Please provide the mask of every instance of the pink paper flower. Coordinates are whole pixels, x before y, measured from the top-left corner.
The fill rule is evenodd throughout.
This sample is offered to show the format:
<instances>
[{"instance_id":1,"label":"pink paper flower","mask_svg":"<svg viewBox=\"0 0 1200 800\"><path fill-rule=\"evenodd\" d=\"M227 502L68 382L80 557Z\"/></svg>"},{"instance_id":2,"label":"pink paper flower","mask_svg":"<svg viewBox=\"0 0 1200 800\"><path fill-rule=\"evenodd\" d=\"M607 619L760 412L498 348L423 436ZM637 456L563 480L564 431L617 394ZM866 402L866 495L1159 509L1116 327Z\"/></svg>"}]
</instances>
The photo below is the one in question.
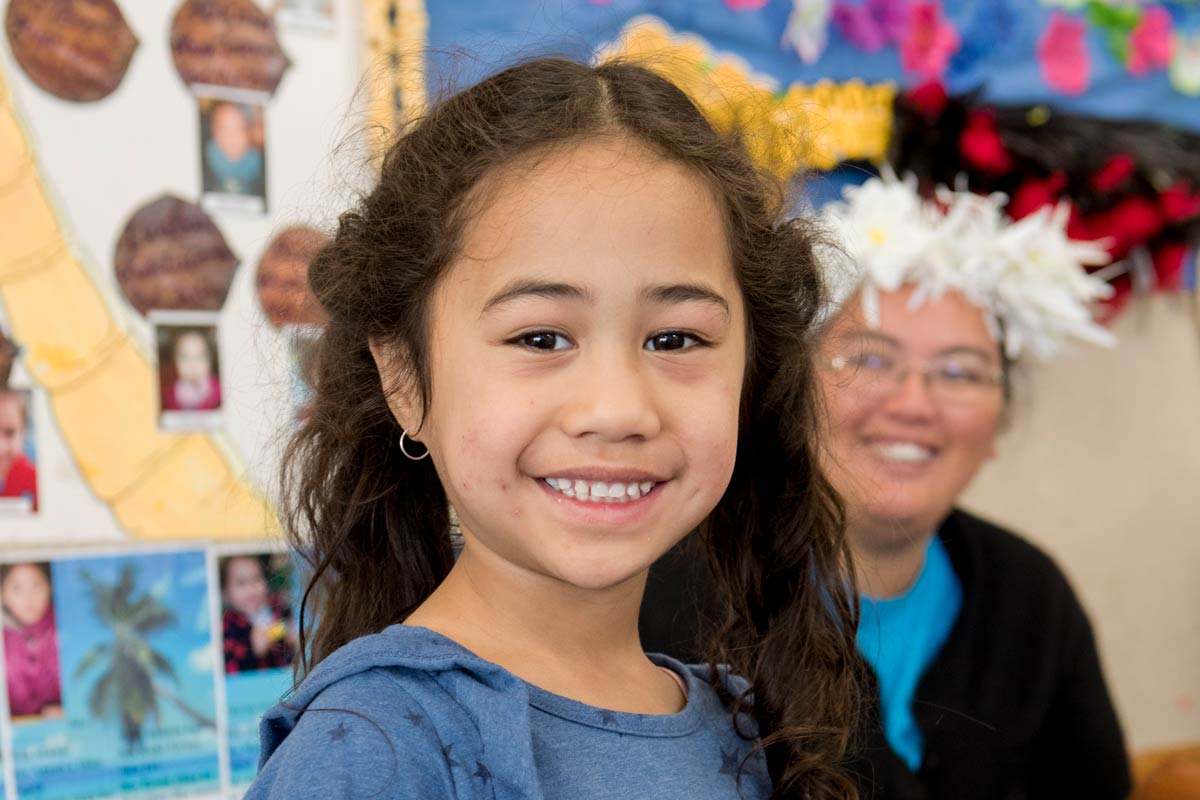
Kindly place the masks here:
<instances>
[{"instance_id":1,"label":"pink paper flower","mask_svg":"<svg viewBox=\"0 0 1200 800\"><path fill-rule=\"evenodd\" d=\"M908 27L907 7L904 0L867 0L863 2L850 2L846 0L838 0L833 13L833 23L843 37L860 50L867 52L877 52L885 46L902 40Z\"/></svg>"},{"instance_id":2,"label":"pink paper flower","mask_svg":"<svg viewBox=\"0 0 1200 800\"><path fill-rule=\"evenodd\" d=\"M907 34L900 43L900 53L902 66L907 72L916 74L922 80L941 79L951 57L959 48L961 40L953 25L943 17L939 3L926 0L919 0L910 5Z\"/></svg>"},{"instance_id":3,"label":"pink paper flower","mask_svg":"<svg viewBox=\"0 0 1200 800\"><path fill-rule=\"evenodd\" d=\"M1170 13L1160 6L1149 6L1144 12L1137 25L1130 35L1130 48L1127 68L1130 73L1136 76L1142 76L1154 70L1165 69L1170 65L1172 56L1172 40L1171 33L1172 19Z\"/></svg>"},{"instance_id":4,"label":"pink paper flower","mask_svg":"<svg viewBox=\"0 0 1200 800\"><path fill-rule=\"evenodd\" d=\"M752 11L762 9L766 4L768 0L725 0L726 5L733 11Z\"/></svg>"},{"instance_id":5,"label":"pink paper flower","mask_svg":"<svg viewBox=\"0 0 1200 800\"><path fill-rule=\"evenodd\" d=\"M1084 20L1056 11L1052 15L1037 44L1037 56L1043 77L1049 86L1068 95L1078 95L1087 90L1090 80L1090 61L1085 39L1086 27Z\"/></svg>"},{"instance_id":6,"label":"pink paper flower","mask_svg":"<svg viewBox=\"0 0 1200 800\"><path fill-rule=\"evenodd\" d=\"M870 53L878 52L888 43L886 34L865 4L852 3L841 0L836 5L833 12L833 24L844 38L859 50Z\"/></svg>"}]
</instances>

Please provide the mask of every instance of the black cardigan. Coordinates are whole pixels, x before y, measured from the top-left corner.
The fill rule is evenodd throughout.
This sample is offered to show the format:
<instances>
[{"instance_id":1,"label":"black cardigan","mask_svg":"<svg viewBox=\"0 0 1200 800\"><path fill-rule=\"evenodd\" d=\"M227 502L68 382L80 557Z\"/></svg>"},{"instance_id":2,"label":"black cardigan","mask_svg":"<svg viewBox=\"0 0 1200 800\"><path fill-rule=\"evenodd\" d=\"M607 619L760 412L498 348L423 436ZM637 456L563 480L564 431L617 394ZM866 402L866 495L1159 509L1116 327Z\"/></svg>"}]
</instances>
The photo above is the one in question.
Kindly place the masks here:
<instances>
[{"instance_id":1,"label":"black cardigan","mask_svg":"<svg viewBox=\"0 0 1200 800\"><path fill-rule=\"evenodd\" d=\"M938 529L963 588L963 605L951 633L918 686L913 712L924 739L924 760L915 775L888 746L874 710L868 717L860 753L850 767L859 779L863 800L1019 800L1085 798L1089 800L1119 800L1129 795L1130 777L1122 734L1100 668L1090 624L1063 574L1048 556L1018 536L956 509ZM695 658L696 607L712 609L716 600L706 596L697 580L697 568L678 551L652 569L642 621L644 647ZM874 682L866 688L872 710L879 706Z\"/></svg>"}]
</instances>

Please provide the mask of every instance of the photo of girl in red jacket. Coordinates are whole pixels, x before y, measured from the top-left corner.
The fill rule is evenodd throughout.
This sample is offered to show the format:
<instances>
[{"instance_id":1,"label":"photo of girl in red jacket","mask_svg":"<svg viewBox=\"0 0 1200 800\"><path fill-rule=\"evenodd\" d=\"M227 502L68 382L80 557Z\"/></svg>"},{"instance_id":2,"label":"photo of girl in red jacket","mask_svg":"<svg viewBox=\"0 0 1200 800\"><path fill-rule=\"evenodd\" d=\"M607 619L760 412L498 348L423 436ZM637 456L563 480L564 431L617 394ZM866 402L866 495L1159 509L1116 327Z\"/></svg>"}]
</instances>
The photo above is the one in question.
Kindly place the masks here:
<instances>
[{"instance_id":1,"label":"photo of girl in red jacket","mask_svg":"<svg viewBox=\"0 0 1200 800\"><path fill-rule=\"evenodd\" d=\"M3 609L3 625L5 664L10 715L15 720L22 717L56 718L62 716L62 693L50 570L47 562L0 564L0 603Z\"/></svg>"},{"instance_id":2,"label":"photo of girl in red jacket","mask_svg":"<svg viewBox=\"0 0 1200 800\"><path fill-rule=\"evenodd\" d=\"M37 511L37 469L31 456L29 415L30 393L26 390L14 390L0 387L0 509L6 509L11 506L23 511Z\"/></svg>"},{"instance_id":3,"label":"photo of girl in red jacket","mask_svg":"<svg viewBox=\"0 0 1200 800\"><path fill-rule=\"evenodd\" d=\"M229 556L220 560L220 572L223 609L223 647L226 674L231 674L291 666L297 647L297 636L293 623L289 600L290 569L287 555L275 554L275 563L269 555L248 554Z\"/></svg>"}]
</instances>

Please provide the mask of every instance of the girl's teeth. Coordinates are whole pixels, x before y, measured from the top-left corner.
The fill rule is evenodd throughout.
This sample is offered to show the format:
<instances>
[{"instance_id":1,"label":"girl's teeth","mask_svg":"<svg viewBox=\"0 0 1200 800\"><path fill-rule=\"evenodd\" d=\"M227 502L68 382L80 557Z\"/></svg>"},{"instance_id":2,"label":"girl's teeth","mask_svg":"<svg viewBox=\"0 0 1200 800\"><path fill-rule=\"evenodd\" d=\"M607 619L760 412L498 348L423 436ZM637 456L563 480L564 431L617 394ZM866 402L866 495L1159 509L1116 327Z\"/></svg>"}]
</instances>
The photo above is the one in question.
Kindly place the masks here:
<instances>
[{"instance_id":1,"label":"girl's teeth","mask_svg":"<svg viewBox=\"0 0 1200 800\"><path fill-rule=\"evenodd\" d=\"M933 457L932 451L925 447L914 443L892 443L876 445L874 449L883 457L889 460L901 462L916 463L927 461Z\"/></svg>"},{"instance_id":2,"label":"girl's teeth","mask_svg":"<svg viewBox=\"0 0 1200 800\"><path fill-rule=\"evenodd\" d=\"M622 503L637 499L649 493L655 486L654 482L608 483L595 481L591 482L586 481L552 477L544 479L546 484L562 494L582 500L601 503Z\"/></svg>"}]
</instances>

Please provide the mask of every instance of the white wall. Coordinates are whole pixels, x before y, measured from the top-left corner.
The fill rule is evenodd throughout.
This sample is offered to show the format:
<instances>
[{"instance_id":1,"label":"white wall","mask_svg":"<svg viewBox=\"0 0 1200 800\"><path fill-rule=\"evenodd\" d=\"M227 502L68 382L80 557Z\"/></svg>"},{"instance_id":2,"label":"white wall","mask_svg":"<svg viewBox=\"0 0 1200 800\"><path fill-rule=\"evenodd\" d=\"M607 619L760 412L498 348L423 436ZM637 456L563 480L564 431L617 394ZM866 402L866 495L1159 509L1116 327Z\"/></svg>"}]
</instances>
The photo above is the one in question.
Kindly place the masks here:
<instances>
[{"instance_id":1,"label":"white wall","mask_svg":"<svg viewBox=\"0 0 1200 800\"><path fill-rule=\"evenodd\" d=\"M1012 428L1001 438L999 458L986 467L967 495L967 506L1025 533L1054 555L1073 582L1093 620L1110 685L1131 746L1136 750L1200 739L1200 314L1191 295L1138 300L1120 316L1114 328L1121 341L1115 350L1090 349L1052 366L1031 368L1017 400Z\"/></svg>"}]
</instances>

